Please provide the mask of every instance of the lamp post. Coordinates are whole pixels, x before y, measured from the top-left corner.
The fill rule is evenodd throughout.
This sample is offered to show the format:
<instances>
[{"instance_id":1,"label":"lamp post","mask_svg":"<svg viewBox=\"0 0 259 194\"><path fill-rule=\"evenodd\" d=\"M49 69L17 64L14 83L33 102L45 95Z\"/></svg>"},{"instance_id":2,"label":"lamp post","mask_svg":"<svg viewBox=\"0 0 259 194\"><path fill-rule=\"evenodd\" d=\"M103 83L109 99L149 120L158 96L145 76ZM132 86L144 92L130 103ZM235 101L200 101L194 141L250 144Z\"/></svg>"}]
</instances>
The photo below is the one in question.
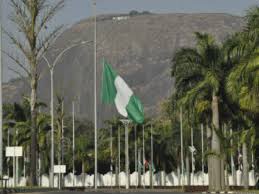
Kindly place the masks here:
<instances>
[{"instance_id":1,"label":"lamp post","mask_svg":"<svg viewBox=\"0 0 259 194\"><path fill-rule=\"evenodd\" d=\"M50 111L51 113L51 162L50 181L50 187L54 187L54 69L57 64L57 63L59 60L63 55L65 53L69 50L75 47L85 44L91 43L93 41L82 41L82 42L75 44L72 45L66 48L61 52L59 54L55 59L53 63L51 64L47 58L45 57L47 56L43 56L43 58L46 62L49 68L51 77L51 107L50 105L51 109Z\"/></svg>"}]
</instances>

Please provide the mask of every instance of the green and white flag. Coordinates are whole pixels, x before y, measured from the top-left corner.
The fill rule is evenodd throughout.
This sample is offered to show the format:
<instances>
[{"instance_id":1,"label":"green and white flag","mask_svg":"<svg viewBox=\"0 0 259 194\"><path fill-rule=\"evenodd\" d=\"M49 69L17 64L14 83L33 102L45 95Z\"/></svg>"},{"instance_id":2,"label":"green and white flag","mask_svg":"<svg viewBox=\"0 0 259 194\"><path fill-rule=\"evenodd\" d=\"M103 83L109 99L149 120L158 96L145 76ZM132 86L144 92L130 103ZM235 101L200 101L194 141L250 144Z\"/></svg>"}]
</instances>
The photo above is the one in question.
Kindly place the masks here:
<instances>
[{"instance_id":1,"label":"green and white flag","mask_svg":"<svg viewBox=\"0 0 259 194\"><path fill-rule=\"evenodd\" d=\"M125 117L128 118L133 121L140 124L143 123L144 119L144 114L143 107L140 101L133 93L133 92L126 83L112 68L108 63L104 62L103 68L102 83L102 101L105 103L112 104L110 103L115 103L117 109L120 114Z\"/></svg>"}]
</instances>

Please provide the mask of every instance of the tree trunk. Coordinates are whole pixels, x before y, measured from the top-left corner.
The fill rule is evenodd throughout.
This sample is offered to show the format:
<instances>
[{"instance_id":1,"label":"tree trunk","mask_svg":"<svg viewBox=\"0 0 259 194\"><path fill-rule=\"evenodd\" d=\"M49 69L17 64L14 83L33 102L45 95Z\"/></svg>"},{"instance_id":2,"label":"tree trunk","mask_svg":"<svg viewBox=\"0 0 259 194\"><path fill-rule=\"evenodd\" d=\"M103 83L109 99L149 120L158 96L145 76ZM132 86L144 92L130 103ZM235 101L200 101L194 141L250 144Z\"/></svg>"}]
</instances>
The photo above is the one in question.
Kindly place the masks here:
<instances>
[{"instance_id":1,"label":"tree trunk","mask_svg":"<svg viewBox=\"0 0 259 194\"><path fill-rule=\"evenodd\" d=\"M218 98L217 96L213 94L212 105L212 123L214 127L214 128L212 131L212 139L211 148L214 155L211 155L211 176L213 176L212 181L210 181L209 186L209 190L214 191L219 191L224 190L225 185L223 180L221 179L224 179L224 167L222 167L223 163L221 158L220 157L220 140L215 130L215 129L218 130L219 128L219 113Z\"/></svg>"},{"instance_id":2,"label":"tree trunk","mask_svg":"<svg viewBox=\"0 0 259 194\"><path fill-rule=\"evenodd\" d=\"M31 143L30 162L30 185L32 186L36 186L37 184L36 165L36 161L37 143L37 130L36 126L37 112L36 108L37 94L37 79L36 68L31 68L31 75L32 73L31 82L31 97L30 101L31 115Z\"/></svg>"},{"instance_id":3,"label":"tree trunk","mask_svg":"<svg viewBox=\"0 0 259 194\"><path fill-rule=\"evenodd\" d=\"M249 169L248 165L247 150L247 145L245 141L242 145L243 159L243 185L245 190L246 188L246 191L249 187L249 174L248 169L249 171L248 167Z\"/></svg>"},{"instance_id":4,"label":"tree trunk","mask_svg":"<svg viewBox=\"0 0 259 194\"><path fill-rule=\"evenodd\" d=\"M189 187L190 183L190 166L189 155L187 152L186 156L185 160L186 158L186 170L187 184Z\"/></svg>"}]
</instances>

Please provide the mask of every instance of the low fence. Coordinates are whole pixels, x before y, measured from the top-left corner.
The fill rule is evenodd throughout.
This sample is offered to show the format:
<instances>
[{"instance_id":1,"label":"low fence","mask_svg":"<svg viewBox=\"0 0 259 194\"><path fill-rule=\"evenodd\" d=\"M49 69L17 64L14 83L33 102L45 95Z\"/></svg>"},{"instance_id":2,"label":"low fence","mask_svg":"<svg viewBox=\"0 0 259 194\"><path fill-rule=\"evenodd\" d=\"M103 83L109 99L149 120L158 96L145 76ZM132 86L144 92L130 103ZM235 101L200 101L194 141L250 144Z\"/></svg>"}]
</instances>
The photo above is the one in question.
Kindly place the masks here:
<instances>
[{"instance_id":1,"label":"low fence","mask_svg":"<svg viewBox=\"0 0 259 194\"><path fill-rule=\"evenodd\" d=\"M167 174L163 171L158 172L153 174L153 178L152 178L154 186L181 186L181 175L174 172ZM64 187L90 187L94 186L94 175L83 174L74 176L70 173L64 176ZM140 186L149 186L151 179L150 173L148 170L145 174L140 176L140 181L138 179L139 177L137 172L133 172L130 176L130 186L137 186L139 182L140 182ZM116 174L106 173L108 174L98 174L98 186L118 186L116 183ZM193 174L195 175L190 174L190 185L208 185L208 174L200 172ZM39 180L40 186L45 187L49 187L49 175L42 175ZM118 176L117 182L121 186L125 186L126 182L126 176L125 172L120 172ZM242 172L237 170L236 175L236 182L235 186L240 186L243 184L242 177ZM256 182L256 177L255 179L254 171L249 171L249 185L254 186ZM26 177L21 177L18 182L17 186L26 186ZM233 178L230 174L228 178L229 185L234 185ZM58 187L58 175L55 175L54 179L54 183L55 187ZM10 178L7 184L9 187L13 187L14 181L13 183L13 178ZM183 178L184 184L187 185L187 175L184 173Z\"/></svg>"}]
</instances>

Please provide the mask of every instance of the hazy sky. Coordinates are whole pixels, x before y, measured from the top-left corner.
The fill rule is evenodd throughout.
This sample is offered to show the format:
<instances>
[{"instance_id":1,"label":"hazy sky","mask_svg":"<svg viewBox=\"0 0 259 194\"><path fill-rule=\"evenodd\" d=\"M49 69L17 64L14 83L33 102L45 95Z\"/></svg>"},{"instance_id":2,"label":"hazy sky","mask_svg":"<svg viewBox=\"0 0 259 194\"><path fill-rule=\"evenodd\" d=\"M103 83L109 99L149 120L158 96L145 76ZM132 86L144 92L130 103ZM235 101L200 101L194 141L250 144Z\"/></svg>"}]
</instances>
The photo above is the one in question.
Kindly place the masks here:
<instances>
[{"instance_id":1,"label":"hazy sky","mask_svg":"<svg viewBox=\"0 0 259 194\"><path fill-rule=\"evenodd\" d=\"M189 13L205 12L209 13L213 12L222 13L228 13L236 15L243 15L247 9L253 5L259 5L259 0L97 0L97 9L98 13L112 13L116 12L123 13L128 12L131 10L137 10L141 11L146 10L158 13L170 13L174 12ZM68 23L74 22L91 15L91 0L66 0L66 7L60 15L61 21Z\"/></svg>"},{"instance_id":2,"label":"hazy sky","mask_svg":"<svg viewBox=\"0 0 259 194\"><path fill-rule=\"evenodd\" d=\"M110 13L127 13L132 10L145 11L143 10L151 11L157 13L226 13L243 16L248 8L254 5L259 5L259 0L97 0L97 14ZM91 7L91 0L65 0L65 6L63 10L55 17L54 23L58 25L59 24L66 24L70 25L85 18L90 16L92 14ZM3 26L11 26L9 21L8 21L7 17L10 12L9 0L2 0L4 3L2 8ZM4 81L8 80L12 77L15 75L9 71L6 64L4 64ZM9 47L4 39L4 43L3 47ZM56 0L48 0L51 2Z\"/></svg>"}]
</instances>

